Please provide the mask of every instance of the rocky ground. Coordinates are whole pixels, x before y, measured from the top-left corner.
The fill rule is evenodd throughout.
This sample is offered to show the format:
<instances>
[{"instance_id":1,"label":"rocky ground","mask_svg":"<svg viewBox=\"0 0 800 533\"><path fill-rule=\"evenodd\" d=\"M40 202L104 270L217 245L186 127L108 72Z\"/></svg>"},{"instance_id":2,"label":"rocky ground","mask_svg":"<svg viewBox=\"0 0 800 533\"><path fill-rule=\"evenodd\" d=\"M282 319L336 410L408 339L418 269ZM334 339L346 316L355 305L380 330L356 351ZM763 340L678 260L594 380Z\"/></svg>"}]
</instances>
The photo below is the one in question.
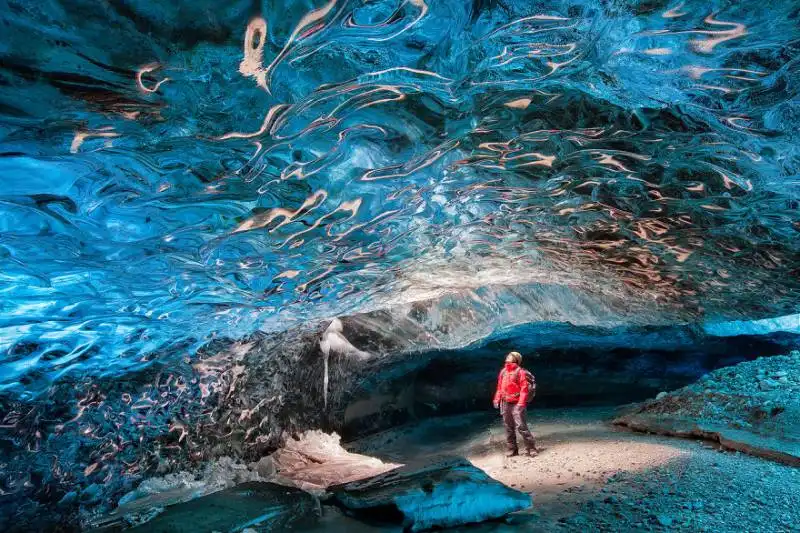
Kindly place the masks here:
<instances>
[{"instance_id":1,"label":"rocky ground","mask_svg":"<svg viewBox=\"0 0 800 533\"><path fill-rule=\"evenodd\" d=\"M323 498L331 484L373 476L397 465L462 456L501 483L533 496L533 508L496 521L455 529L473 532L619 531L800 532L800 469L795 461L800 440L800 351L786 355L758 359L711 372L696 383L640 404L614 408L531 409L528 417L542 451L538 456L506 458L504 432L499 416L491 410L464 415L435 418L381 432L348 444L345 452L336 436L311 431L270 457L248 465L218 460L206 475L191 479L173 475L147 481L130 495L131 504L145 517L151 504L184 501L247 480L272 480L303 489ZM338 507L328 504L321 507L321 521L302 531L337 533L392 531L391 527L369 525L345 515ZM654 433L705 437L716 441L677 438L630 431L619 424ZM731 447L751 454L732 452Z\"/></svg>"},{"instance_id":2,"label":"rocky ground","mask_svg":"<svg viewBox=\"0 0 800 533\"><path fill-rule=\"evenodd\" d=\"M787 355L761 358L717 370L706 375L697 382L672 392L659 394L656 398L628 409L615 422L638 430L671 435L700 436L719 441L721 446L780 461L795 466L800 466L800 351L794 351Z\"/></svg>"},{"instance_id":3,"label":"rocky ground","mask_svg":"<svg viewBox=\"0 0 800 533\"><path fill-rule=\"evenodd\" d=\"M480 414L431 420L415 426L389 431L351 444L358 451L397 461L420 455L462 454L499 481L534 495L533 512L519 514L506 523L488 523L464 529L470 531L658 531L769 532L800 531L800 469L738 453L726 452L701 441L637 434L608 424L616 412L612 409L532 410L530 420L544 450L538 457L505 459L502 426L499 420ZM329 519L327 531L335 531L345 521Z\"/></svg>"},{"instance_id":4,"label":"rocky ground","mask_svg":"<svg viewBox=\"0 0 800 533\"><path fill-rule=\"evenodd\" d=\"M760 433L790 437L800 437L800 351L796 350L784 356L765 357L717 370L706 375L697 382L672 392L659 394L655 401L645 403L637 412L686 416L709 419L725 423L733 427Z\"/></svg>"},{"instance_id":5,"label":"rocky ground","mask_svg":"<svg viewBox=\"0 0 800 533\"><path fill-rule=\"evenodd\" d=\"M678 459L644 472L621 471L610 478L599 494L595 493L582 505L580 511L559 521L563 529L586 531L672 531L729 533L740 532L781 532L800 531L800 470L742 454L725 452L703 447L697 442L684 442L679 444L686 452Z\"/></svg>"},{"instance_id":6,"label":"rocky ground","mask_svg":"<svg viewBox=\"0 0 800 533\"><path fill-rule=\"evenodd\" d=\"M496 480L533 496L533 509L512 515L508 519L453 529L466 532L635 531L783 532L800 531L800 469L740 453L724 451L707 442L637 433L609 424L618 412L612 408L577 409L531 410L529 418L543 452L537 457L504 458L505 445L502 424L493 411L433 419L383 432L346 445L351 451L376 457L385 463L368 458L368 467L435 459L446 456L464 456ZM301 444L291 454L248 465L220 464L210 475L188 482L169 476L142 486L139 496L176 499L167 489L176 484L195 496L231 482L223 473L232 473L237 480L291 478L315 485L325 485L341 472L352 473L351 462L359 457L339 452L337 439L316 439L324 444L319 450L335 449L337 459L328 465ZM319 523L299 530L309 533L372 533L393 531L390 527L369 525L347 516L336 506L323 505Z\"/></svg>"}]
</instances>

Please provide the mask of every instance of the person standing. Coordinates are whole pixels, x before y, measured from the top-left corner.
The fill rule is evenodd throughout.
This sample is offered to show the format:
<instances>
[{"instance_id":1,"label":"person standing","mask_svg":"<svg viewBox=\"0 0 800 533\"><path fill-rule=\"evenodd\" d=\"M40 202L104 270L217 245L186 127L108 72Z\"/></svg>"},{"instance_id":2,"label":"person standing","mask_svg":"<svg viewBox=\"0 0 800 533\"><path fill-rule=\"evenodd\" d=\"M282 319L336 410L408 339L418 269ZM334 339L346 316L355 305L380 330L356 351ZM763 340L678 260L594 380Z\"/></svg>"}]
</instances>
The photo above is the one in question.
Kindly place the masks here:
<instances>
[{"instance_id":1,"label":"person standing","mask_svg":"<svg viewBox=\"0 0 800 533\"><path fill-rule=\"evenodd\" d=\"M532 374L522 367L522 355L517 352L511 352L506 356L504 368L499 372L497 388L493 402L494 407L500 411L504 423L507 443L507 457L519 455L516 432L518 430L522 437L526 450L526 455L533 456L538 454L535 439L528 427L526 421L526 408L528 400L535 392L535 382Z\"/></svg>"}]
</instances>

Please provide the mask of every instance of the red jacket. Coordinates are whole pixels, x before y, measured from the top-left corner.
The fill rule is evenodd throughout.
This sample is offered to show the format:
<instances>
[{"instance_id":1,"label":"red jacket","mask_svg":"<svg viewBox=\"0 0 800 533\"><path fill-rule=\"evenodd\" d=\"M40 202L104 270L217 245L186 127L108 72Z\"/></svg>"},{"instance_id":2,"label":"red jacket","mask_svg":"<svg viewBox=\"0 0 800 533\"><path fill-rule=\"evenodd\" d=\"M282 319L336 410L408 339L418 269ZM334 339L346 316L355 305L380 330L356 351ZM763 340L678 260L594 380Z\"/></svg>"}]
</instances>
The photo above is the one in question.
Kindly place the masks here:
<instances>
[{"instance_id":1,"label":"red jacket","mask_svg":"<svg viewBox=\"0 0 800 533\"><path fill-rule=\"evenodd\" d=\"M518 366L516 370L509 372L504 368L499 372L497 389L494 398L495 403L502 401L509 403L515 403L522 406L526 405L529 392L529 385L524 370Z\"/></svg>"}]
</instances>

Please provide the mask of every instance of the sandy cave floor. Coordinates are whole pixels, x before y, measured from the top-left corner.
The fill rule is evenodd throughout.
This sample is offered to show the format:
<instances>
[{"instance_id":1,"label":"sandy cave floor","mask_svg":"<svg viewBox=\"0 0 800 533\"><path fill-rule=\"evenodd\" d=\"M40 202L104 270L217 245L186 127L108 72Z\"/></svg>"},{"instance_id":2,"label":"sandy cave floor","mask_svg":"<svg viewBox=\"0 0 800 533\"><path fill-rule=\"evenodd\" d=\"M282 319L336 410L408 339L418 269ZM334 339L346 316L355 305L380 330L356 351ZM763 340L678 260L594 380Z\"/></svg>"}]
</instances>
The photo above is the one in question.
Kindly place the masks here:
<instances>
[{"instance_id":1,"label":"sandy cave floor","mask_svg":"<svg viewBox=\"0 0 800 533\"><path fill-rule=\"evenodd\" d=\"M462 455L503 483L534 495L533 510L516 515L503 522L486 523L458 529L469 532L626 531L800 532L800 470L737 453L723 452L704 442L639 434L608 425L615 412L612 408L581 408L529 411L529 424L543 450L538 457L504 458L505 440L501 420L490 412L432 419L383 432L348 444L349 450L405 463L447 455ZM383 532L395 529L363 524L344 516L334 508L325 505L323 520L314 531Z\"/></svg>"}]
</instances>

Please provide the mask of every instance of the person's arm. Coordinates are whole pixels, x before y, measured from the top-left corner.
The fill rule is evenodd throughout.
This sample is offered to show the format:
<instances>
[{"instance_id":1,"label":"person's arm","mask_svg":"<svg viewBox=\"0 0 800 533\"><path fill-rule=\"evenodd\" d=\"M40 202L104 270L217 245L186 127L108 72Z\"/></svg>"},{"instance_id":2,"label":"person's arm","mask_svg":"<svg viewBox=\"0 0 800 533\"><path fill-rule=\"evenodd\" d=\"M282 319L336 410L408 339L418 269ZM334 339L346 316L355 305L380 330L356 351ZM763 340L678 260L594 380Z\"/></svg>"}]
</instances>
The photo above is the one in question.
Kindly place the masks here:
<instances>
[{"instance_id":1,"label":"person's arm","mask_svg":"<svg viewBox=\"0 0 800 533\"><path fill-rule=\"evenodd\" d=\"M520 393L519 399L517 403L518 407L525 407L529 393L529 386L528 381L526 377L524 369L520 368L517 373L519 381Z\"/></svg>"},{"instance_id":2,"label":"person's arm","mask_svg":"<svg viewBox=\"0 0 800 533\"><path fill-rule=\"evenodd\" d=\"M498 380L496 390L493 401L493 405L495 408L499 408L500 399L503 373L503 370L501 370L498 376Z\"/></svg>"}]
</instances>

